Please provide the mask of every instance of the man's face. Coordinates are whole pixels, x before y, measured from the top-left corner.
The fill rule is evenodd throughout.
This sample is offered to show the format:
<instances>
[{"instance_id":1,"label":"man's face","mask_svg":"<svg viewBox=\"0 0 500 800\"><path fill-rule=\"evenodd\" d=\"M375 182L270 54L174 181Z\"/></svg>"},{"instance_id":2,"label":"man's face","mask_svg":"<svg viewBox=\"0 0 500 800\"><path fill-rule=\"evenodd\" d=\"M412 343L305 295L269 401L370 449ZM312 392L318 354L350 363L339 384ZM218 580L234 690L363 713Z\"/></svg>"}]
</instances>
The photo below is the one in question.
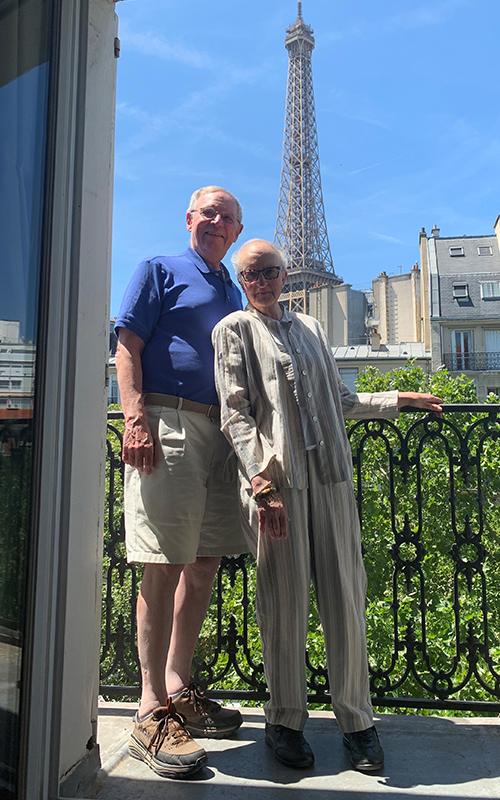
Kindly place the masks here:
<instances>
[{"instance_id":1,"label":"man's face","mask_svg":"<svg viewBox=\"0 0 500 800\"><path fill-rule=\"evenodd\" d=\"M277 306L279 297L287 276L286 270L281 267L279 258L270 244L262 240L249 243L240 252L241 273L239 276L240 284L244 291L248 300L252 306L265 315L272 316L273 312ZM279 271L275 277L266 278L263 271L271 267L279 267ZM246 282L245 278L250 276L251 280Z\"/></svg>"},{"instance_id":2,"label":"man's face","mask_svg":"<svg viewBox=\"0 0 500 800\"><path fill-rule=\"evenodd\" d=\"M243 225L237 221L237 208L234 199L224 192L219 191L201 195L196 202L196 209L187 213L187 227L191 234L191 246L211 267L218 269L222 260L230 247L237 239L243 229Z\"/></svg>"}]
</instances>

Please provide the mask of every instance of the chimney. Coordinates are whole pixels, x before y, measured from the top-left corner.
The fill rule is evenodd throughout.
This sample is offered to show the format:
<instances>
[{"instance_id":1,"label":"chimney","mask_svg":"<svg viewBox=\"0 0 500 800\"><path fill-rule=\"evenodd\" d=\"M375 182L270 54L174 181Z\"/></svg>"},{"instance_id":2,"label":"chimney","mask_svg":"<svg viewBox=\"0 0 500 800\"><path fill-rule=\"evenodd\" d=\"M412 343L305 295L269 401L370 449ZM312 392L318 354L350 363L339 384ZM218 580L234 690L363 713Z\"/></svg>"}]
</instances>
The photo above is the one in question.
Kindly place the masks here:
<instances>
[{"instance_id":1,"label":"chimney","mask_svg":"<svg viewBox=\"0 0 500 800\"><path fill-rule=\"evenodd\" d=\"M375 327L370 335L370 342L371 350L374 351L379 351L380 347L381 336L378 333L376 328Z\"/></svg>"},{"instance_id":2,"label":"chimney","mask_svg":"<svg viewBox=\"0 0 500 800\"><path fill-rule=\"evenodd\" d=\"M422 227L421 231L419 235L419 244L423 238L427 239L427 235L426 232L425 227Z\"/></svg>"},{"instance_id":3,"label":"chimney","mask_svg":"<svg viewBox=\"0 0 500 800\"><path fill-rule=\"evenodd\" d=\"M431 232L433 237L438 238L439 238L440 232L440 230L435 224Z\"/></svg>"},{"instance_id":4,"label":"chimney","mask_svg":"<svg viewBox=\"0 0 500 800\"><path fill-rule=\"evenodd\" d=\"M494 230L497 238L497 242L500 250L500 215L499 215L496 220L494 224Z\"/></svg>"}]
</instances>

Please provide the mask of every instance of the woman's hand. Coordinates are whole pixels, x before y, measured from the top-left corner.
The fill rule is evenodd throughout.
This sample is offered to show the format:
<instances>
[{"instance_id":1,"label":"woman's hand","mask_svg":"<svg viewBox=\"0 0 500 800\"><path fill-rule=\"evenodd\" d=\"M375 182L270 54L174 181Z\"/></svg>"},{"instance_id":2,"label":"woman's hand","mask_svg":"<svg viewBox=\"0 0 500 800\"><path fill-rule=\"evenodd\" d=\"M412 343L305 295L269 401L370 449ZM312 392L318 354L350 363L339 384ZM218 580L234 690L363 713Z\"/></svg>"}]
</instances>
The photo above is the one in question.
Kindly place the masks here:
<instances>
[{"instance_id":1,"label":"woman's hand","mask_svg":"<svg viewBox=\"0 0 500 800\"><path fill-rule=\"evenodd\" d=\"M442 408L443 400L429 393L413 392L398 392L398 408L408 405L420 408L424 410L431 411L440 416L442 415Z\"/></svg>"},{"instance_id":2,"label":"woman's hand","mask_svg":"<svg viewBox=\"0 0 500 800\"><path fill-rule=\"evenodd\" d=\"M260 532L269 535L270 538L281 539L287 538L289 531L289 519L287 514L280 494L275 490L271 493L264 493L261 497L256 497L256 501L258 505L259 527ZM258 496L260 492L271 486L274 488L273 480L267 469L252 478L251 483L254 494Z\"/></svg>"},{"instance_id":3,"label":"woman's hand","mask_svg":"<svg viewBox=\"0 0 500 800\"><path fill-rule=\"evenodd\" d=\"M290 521L287 514L280 493L276 493L265 495L261 498L257 500L258 506L259 528L261 533L269 535L270 538L277 539L284 539L288 537Z\"/></svg>"}]
</instances>

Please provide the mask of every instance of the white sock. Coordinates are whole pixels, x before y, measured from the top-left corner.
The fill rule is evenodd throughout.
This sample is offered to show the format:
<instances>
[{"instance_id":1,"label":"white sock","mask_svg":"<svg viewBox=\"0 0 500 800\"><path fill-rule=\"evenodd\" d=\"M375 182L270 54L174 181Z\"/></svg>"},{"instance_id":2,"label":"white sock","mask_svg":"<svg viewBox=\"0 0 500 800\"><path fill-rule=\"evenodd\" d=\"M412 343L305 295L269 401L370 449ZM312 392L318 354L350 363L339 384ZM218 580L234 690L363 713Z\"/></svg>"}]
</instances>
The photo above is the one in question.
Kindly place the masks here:
<instances>
[{"instance_id":1,"label":"white sock","mask_svg":"<svg viewBox=\"0 0 500 800\"><path fill-rule=\"evenodd\" d=\"M173 700L174 700L178 697L184 692L186 687L183 688L174 694L170 694L169 697Z\"/></svg>"}]
</instances>

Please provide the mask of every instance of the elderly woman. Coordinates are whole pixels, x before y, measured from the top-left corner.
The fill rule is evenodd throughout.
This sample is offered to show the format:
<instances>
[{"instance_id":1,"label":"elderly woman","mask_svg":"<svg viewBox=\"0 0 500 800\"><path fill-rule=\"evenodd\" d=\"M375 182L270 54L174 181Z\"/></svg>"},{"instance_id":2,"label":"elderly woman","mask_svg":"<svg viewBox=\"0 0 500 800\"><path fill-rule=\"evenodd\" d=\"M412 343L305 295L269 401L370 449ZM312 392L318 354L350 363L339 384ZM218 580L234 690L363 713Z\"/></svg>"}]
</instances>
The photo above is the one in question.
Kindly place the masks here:
<instances>
[{"instance_id":1,"label":"elderly woman","mask_svg":"<svg viewBox=\"0 0 500 800\"><path fill-rule=\"evenodd\" d=\"M221 428L237 454L243 524L250 549L257 558L257 614L270 699L266 706L266 739L279 762L291 767L308 767L315 759L302 733L308 715L305 664L310 588L312 578L324 634L333 707L354 767L363 771L379 770L383 764L383 751L373 724L365 633L365 601L366 577L362 560L360 531L352 484L352 459L343 418L397 417L400 406L409 404L440 413L439 397L408 392L354 394L342 383L329 342L319 323L311 316L290 312L277 302L287 276L283 251L267 241L251 240L233 256L233 263L248 301L247 309L230 314L214 328L213 339L216 356L216 381L221 407Z\"/></svg>"}]
</instances>

